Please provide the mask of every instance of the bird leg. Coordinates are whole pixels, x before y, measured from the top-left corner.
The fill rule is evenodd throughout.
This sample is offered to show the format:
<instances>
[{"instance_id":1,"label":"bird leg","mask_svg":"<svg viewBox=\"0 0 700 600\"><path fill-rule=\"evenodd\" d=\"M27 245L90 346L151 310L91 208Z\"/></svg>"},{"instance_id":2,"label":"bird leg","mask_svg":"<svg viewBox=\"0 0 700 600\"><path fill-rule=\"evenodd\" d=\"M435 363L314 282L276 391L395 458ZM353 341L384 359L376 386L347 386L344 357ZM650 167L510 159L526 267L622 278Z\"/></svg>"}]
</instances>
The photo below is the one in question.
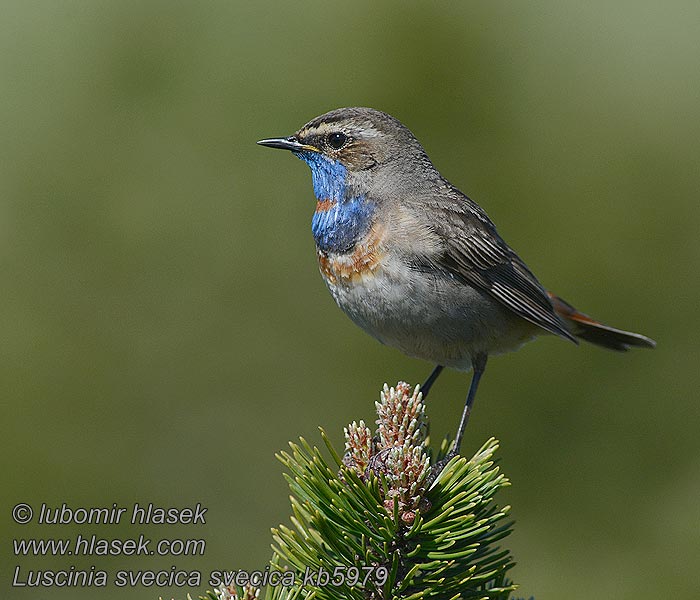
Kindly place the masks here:
<instances>
[{"instance_id":1,"label":"bird leg","mask_svg":"<svg viewBox=\"0 0 700 600\"><path fill-rule=\"evenodd\" d=\"M478 354L472 359L473 369L473 374L470 386L452 450L448 453L447 457L451 458L458 455L465 430L468 423L480 379L485 369L488 356L485 354Z\"/></svg>"},{"instance_id":2,"label":"bird leg","mask_svg":"<svg viewBox=\"0 0 700 600\"><path fill-rule=\"evenodd\" d=\"M421 387L420 390L423 396L423 401L425 401L429 391L433 384L440 374L444 368L442 365L436 365L436 366L431 373L425 382Z\"/></svg>"},{"instance_id":3,"label":"bird leg","mask_svg":"<svg viewBox=\"0 0 700 600\"><path fill-rule=\"evenodd\" d=\"M473 370L473 374L460 422L452 448L447 454L444 459L440 461L432 468L431 473L428 479L428 487L434 481L451 459L458 455L466 427L468 423L480 379L485 369L488 356L485 354L478 354L472 360ZM433 377L434 371L429 378L429 382Z\"/></svg>"}]
</instances>

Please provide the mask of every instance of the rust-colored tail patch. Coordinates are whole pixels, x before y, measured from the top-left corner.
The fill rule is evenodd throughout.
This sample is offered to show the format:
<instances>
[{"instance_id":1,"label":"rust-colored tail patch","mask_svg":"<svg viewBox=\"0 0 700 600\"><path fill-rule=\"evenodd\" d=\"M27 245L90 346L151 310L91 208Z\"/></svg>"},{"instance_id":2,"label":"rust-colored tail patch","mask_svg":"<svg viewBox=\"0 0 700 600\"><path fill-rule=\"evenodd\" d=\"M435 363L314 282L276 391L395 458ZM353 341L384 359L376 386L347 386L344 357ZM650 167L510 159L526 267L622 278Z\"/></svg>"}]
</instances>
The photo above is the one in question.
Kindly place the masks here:
<instances>
[{"instance_id":1,"label":"rust-colored tail patch","mask_svg":"<svg viewBox=\"0 0 700 600\"><path fill-rule=\"evenodd\" d=\"M571 305L551 292L547 293L556 313L565 321L574 335L579 338L594 344L617 351L626 351L633 347L639 347L654 348L656 345L655 341L643 335L614 328L603 324L580 312Z\"/></svg>"}]
</instances>

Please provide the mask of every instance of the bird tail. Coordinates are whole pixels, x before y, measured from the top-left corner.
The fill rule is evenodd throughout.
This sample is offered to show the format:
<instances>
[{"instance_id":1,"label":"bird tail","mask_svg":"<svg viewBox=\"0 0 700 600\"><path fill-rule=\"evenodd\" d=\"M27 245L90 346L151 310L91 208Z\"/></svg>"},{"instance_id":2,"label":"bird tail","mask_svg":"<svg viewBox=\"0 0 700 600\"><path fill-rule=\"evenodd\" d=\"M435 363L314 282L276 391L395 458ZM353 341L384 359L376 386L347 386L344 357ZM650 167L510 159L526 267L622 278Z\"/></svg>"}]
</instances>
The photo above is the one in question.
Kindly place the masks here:
<instances>
[{"instance_id":1,"label":"bird tail","mask_svg":"<svg viewBox=\"0 0 700 600\"><path fill-rule=\"evenodd\" d=\"M557 315L563 319L573 335L593 344L617 351L626 351L633 347L653 348L657 345L655 341L643 335L614 328L603 324L578 311L564 300L547 291L550 300Z\"/></svg>"}]
</instances>

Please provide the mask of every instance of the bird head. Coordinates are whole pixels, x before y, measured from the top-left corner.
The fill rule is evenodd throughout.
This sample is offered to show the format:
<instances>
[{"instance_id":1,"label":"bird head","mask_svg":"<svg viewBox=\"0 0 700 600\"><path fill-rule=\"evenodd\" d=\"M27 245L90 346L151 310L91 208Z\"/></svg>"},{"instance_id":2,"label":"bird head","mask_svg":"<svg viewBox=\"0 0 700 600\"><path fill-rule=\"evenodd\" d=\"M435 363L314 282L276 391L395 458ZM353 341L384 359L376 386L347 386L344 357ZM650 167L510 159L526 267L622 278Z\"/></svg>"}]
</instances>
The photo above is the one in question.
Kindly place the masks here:
<instances>
[{"instance_id":1,"label":"bird head","mask_svg":"<svg viewBox=\"0 0 700 600\"><path fill-rule=\"evenodd\" d=\"M355 107L336 109L313 119L289 137L259 140L258 144L269 147L289 150L311 167L316 198L332 198L342 202L349 192L353 196L367 193L373 186L385 184L385 179L380 174L390 171L399 177L392 177L394 189L407 181L403 175L415 174L417 168L426 167L430 170L435 171L421 145L409 130L392 116L374 109Z\"/></svg>"}]
</instances>

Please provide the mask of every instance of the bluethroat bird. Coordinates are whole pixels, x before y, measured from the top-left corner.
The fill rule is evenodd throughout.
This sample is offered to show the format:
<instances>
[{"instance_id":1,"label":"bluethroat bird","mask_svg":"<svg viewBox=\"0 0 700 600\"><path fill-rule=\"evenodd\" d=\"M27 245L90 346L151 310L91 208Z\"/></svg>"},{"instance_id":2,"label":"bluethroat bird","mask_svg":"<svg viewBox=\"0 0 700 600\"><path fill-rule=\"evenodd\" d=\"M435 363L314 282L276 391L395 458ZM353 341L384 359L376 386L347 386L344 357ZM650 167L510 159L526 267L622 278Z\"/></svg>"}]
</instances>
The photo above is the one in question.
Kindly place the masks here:
<instances>
[{"instance_id":1,"label":"bluethroat bird","mask_svg":"<svg viewBox=\"0 0 700 600\"><path fill-rule=\"evenodd\" d=\"M310 166L317 205L311 222L320 271L337 304L356 324L383 343L437 365L421 388L425 397L444 367L474 372L450 456L458 454L480 379L490 355L518 349L522 344L541 334L553 334L577 344L579 339L620 352L633 347L654 348L655 342L647 337L607 326L593 319L544 288L517 254L506 244L483 209L439 174L416 137L394 117L370 108L341 108L316 117L291 136L260 140L259 145L288 150Z\"/></svg>"}]
</instances>

